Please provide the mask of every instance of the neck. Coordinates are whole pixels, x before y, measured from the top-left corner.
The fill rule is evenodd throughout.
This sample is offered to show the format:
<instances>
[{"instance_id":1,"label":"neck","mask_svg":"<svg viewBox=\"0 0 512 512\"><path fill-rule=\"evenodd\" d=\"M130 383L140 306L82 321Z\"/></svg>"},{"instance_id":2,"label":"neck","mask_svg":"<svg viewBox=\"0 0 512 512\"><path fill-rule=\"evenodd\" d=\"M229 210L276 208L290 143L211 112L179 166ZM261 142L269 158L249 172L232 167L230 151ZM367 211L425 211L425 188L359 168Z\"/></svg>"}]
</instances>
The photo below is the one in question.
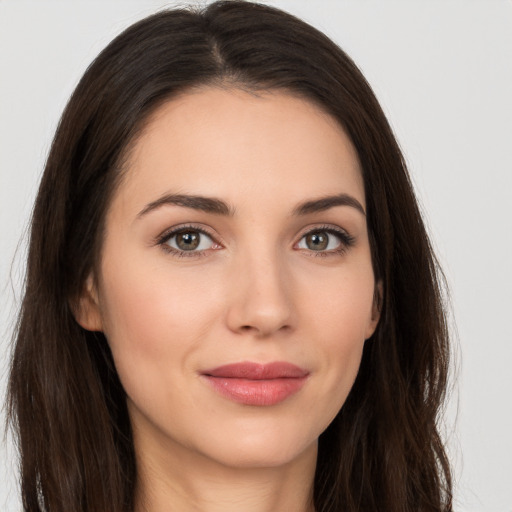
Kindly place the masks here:
<instances>
[{"instance_id":1,"label":"neck","mask_svg":"<svg viewBox=\"0 0 512 512\"><path fill-rule=\"evenodd\" d=\"M136 495L136 512L237 512L273 512L280 510L299 512L314 512L313 499L313 485L317 451L316 444L312 445L292 461L273 467L260 467L228 466L181 447L174 446L169 450L161 446L138 446L136 441L138 480Z\"/></svg>"}]
</instances>

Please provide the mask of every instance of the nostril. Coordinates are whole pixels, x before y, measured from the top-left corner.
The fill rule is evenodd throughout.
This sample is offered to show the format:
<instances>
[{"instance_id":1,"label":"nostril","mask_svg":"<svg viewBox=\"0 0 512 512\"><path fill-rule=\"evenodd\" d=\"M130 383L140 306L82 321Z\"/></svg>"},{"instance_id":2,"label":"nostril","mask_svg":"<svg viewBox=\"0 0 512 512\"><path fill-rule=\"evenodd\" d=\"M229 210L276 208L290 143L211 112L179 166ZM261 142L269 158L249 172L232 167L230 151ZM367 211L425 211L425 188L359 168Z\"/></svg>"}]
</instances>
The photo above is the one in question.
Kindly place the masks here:
<instances>
[{"instance_id":1,"label":"nostril","mask_svg":"<svg viewBox=\"0 0 512 512\"><path fill-rule=\"evenodd\" d=\"M264 325L259 327L250 325L243 325L239 327L239 332L244 333L249 333L254 332L259 333L266 336L268 334L275 331L287 331L291 329L291 325L286 324L276 329L270 327L266 328Z\"/></svg>"}]
</instances>

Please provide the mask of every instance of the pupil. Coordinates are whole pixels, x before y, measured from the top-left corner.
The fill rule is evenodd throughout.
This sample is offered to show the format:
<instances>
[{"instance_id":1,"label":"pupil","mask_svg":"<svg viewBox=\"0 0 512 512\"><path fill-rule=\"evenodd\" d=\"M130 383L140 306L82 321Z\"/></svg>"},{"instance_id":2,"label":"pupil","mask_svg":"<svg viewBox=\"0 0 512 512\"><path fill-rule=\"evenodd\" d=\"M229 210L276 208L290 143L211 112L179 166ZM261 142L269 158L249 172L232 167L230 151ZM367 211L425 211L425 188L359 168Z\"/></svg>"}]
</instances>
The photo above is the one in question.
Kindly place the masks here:
<instances>
[{"instance_id":1,"label":"pupil","mask_svg":"<svg viewBox=\"0 0 512 512\"><path fill-rule=\"evenodd\" d=\"M177 234L176 241L178 247L183 250L192 250L198 247L199 243L199 234L194 232L184 232Z\"/></svg>"},{"instance_id":2,"label":"pupil","mask_svg":"<svg viewBox=\"0 0 512 512\"><path fill-rule=\"evenodd\" d=\"M308 248L316 251L321 250L326 250L328 243L328 236L324 233L316 232L318 233L313 233L307 236L306 241Z\"/></svg>"}]
</instances>

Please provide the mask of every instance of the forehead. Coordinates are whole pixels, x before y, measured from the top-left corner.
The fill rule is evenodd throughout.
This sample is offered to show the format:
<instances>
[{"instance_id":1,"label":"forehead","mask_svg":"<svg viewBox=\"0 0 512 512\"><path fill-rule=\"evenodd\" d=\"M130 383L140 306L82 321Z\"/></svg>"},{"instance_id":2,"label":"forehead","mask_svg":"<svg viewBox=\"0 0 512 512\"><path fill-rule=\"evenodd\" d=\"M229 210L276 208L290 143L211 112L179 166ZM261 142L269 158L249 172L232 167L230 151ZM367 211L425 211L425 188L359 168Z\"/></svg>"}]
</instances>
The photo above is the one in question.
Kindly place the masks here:
<instances>
[{"instance_id":1,"label":"forehead","mask_svg":"<svg viewBox=\"0 0 512 512\"><path fill-rule=\"evenodd\" d=\"M125 201L142 204L164 193L188 193L221 197L234 204L256 198L261 202L280 195L280 202L299 202L308 197L344 193L351 193L364 205L364 185L356 151L340 124L332 117L312 102L284 92L268 92L253 94L236 89L224 89L211 87L192 91L166 102L150 117L132 149L126 167L126 175L117 193Z\"/></svg>"}]
</instances>

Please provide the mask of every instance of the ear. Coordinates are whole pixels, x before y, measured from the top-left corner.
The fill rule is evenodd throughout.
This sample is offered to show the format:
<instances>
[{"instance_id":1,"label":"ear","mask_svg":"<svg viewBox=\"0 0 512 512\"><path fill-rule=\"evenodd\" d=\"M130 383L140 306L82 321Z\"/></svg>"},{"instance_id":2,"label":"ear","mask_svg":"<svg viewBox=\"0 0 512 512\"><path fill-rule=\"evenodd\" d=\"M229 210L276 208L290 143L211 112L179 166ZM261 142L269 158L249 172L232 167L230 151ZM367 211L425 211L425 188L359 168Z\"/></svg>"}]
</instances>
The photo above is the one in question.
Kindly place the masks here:
<instances>
[{"instance_id":1,"label":"ear","mask_svg":"<svg viewBox=\"0 0 512 512\"><path fill-rule=\"evenodd\" d=\"M93 275L91 273L84 284L84 288L76 301L71 305L75 319L80 326L89 331L103 331L103 325L99 303L97 286Z\"/></svg>"},{"instance_id":2,"label":"ear","mask_svg":"<svg viewBox=\"0 0 512 512\"><path fill-rule=\"evenodd\" d=\"M370 338L374 333L377 327L380 317L382 308L383 296L383 285L382 280L375 283L374 294L371 315L370 319L365 336L366 340Z\"/></svg>"}]
</instances>

